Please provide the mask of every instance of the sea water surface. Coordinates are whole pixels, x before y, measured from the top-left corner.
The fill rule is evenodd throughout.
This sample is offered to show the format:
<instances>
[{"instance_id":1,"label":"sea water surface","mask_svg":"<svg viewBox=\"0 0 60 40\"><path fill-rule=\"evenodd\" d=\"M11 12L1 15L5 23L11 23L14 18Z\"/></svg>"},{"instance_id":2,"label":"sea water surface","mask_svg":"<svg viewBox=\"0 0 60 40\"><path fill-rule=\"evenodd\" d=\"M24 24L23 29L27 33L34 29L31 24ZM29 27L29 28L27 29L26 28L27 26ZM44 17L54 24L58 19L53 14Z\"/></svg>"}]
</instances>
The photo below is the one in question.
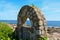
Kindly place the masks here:
<instances>
[{"instance_id":1,"label":"sea water surface","mask_svg":"<svg viewBox=\"0 0 60 40\"><path fill-rule=\"evenodd\" d=\"M57 27L55 26L60 27L60 21L47 21L47 26L52 26ZM17 24L17 20L0 20L0 22L4 22L12 24ZM31 25L30 21L26 21L27 25Z\"/></svg>"}]
</instances>

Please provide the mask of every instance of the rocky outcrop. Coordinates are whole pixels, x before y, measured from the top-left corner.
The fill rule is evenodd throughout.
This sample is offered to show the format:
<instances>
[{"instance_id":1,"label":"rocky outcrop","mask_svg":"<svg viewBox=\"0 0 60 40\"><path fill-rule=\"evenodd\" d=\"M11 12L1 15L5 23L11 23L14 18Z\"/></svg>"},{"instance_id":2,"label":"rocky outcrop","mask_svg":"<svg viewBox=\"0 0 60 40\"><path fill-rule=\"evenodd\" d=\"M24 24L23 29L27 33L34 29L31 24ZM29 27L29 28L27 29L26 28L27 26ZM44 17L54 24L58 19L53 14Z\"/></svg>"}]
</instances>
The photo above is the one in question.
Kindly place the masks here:
<instances>
[{"instance_id":1,"label":"rocky outcrop","mask_svg":"<svg viewBox=\"0 0 60 40\"><path fill-rule=\"evenodd\" d=\"M26 5L24 6L23 6L19 12L17 19L17 27L15 31L15 32L17 36L18 40L20 39L24 40L28 39L29 40L37 40L39 36L40 37L43 37L47 35L47 29L46 24L46 20L41 10L38 10L40 9L34 6L35 7L33 7ZM30 29L26 29L28 28L24 26L27 24L25 23L27 18L29 18L31 22L31 26L32 25Z\"/></svg>"}]
</instances>

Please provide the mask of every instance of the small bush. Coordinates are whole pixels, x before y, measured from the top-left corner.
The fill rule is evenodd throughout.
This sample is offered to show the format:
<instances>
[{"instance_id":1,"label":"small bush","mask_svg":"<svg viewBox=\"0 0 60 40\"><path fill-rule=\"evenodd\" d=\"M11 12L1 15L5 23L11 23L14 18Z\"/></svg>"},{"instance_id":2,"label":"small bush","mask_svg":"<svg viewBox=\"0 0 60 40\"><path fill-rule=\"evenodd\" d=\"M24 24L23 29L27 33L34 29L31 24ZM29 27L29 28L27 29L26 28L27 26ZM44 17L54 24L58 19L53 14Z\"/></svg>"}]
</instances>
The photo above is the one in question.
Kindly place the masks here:
<instances>
[{"instance_id":1,"label":"small bush","mask_svg":"<svg viewBox=\"0 0 60 40\"><path fill-rule=\"evenodd\" d=\"M40 37L42 38L38 38L38 40L48 40L48 37Z\"/></svg>"},{"instance_id":2,"label":"small bush","mask_svg":"<svg viewBox=\"0 0 60 40\"><path fill-rule=\"evenodd\" d=\"M0 40L10 40L14 39L15 38L14 36L13 29L11 28L5 23L0 22ZM14 37L14 38L13 38L13 37Z\"/></svg>"}]
</instances>

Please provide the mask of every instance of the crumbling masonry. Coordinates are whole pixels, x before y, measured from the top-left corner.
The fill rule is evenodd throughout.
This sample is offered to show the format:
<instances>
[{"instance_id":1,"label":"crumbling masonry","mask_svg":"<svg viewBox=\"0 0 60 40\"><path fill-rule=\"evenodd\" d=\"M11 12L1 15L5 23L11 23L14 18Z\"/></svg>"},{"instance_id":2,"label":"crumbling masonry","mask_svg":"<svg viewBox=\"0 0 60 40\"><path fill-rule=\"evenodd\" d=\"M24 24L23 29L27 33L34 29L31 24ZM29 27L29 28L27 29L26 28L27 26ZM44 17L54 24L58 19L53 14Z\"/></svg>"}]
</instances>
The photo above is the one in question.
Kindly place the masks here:
<instances>
[{"instance_id":1,"label":"crumbling masonry","mask_svg":"<svg viewBox=\"0 0 60 40\"><path fill-rule=\"evenodd\" d=\"M46 20L41 10L40 11L37 7L33 7L26 5L24 6L23 6L19 12L17 20L17 25L16 32L15 32L18 40L22 40L20 39L25 40L38 40L39 37L43 37L47 35ZM25 24L27 23L25 23L27 19L28 18L29 18L31 22L31 26L32 24L31 28L25 27Z\"/></svg>"}]
</instances>

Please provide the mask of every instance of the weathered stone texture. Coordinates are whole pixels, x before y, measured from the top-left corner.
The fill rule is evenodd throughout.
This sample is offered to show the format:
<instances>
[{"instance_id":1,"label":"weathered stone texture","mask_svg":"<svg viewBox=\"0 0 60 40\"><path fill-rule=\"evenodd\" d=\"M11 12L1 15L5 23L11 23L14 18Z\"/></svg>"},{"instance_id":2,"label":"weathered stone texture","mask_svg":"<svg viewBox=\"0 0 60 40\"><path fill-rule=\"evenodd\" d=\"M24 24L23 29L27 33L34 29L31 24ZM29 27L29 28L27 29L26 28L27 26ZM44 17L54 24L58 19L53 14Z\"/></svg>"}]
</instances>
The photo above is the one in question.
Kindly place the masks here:
<instances>
[{"instance_id":1,"label":"weathered stone texture","mask_svg":"<svg viewBox=\"0 0 60 40\"><path fill-rule=\"evenodd\" d=\"M24 40L28 39L29 40L37 40L37 34L39 37L43 37L41 36L47 33L46 22L46 20L41 10L40 11L37 7L33 7L26 5L24 6L23 6L19 12L17 20L19 21L17 21L17 25L16 34L18 35L18 39L22 39L21 38ZM29 30L26 28L25 27L26 23L25 23L27 18L29 18L31 22L32 26Z\"/></svg>"}]
</instances>

